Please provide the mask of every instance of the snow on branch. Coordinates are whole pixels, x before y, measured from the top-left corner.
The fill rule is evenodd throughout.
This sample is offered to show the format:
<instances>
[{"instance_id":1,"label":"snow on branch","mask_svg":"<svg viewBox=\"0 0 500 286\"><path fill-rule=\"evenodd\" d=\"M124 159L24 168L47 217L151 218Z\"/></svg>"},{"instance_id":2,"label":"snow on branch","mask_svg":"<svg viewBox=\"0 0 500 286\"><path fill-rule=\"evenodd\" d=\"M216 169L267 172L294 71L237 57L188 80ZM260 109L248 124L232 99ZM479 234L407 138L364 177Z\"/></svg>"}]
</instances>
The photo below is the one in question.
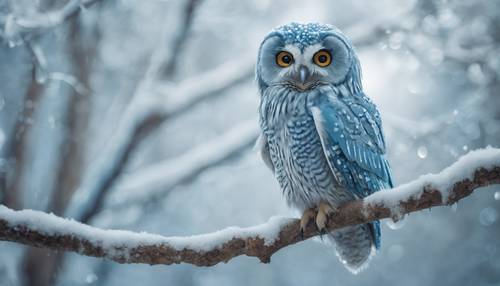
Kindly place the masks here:
<instances>
[{"instance_id":1,"label":"snow on branch","mask_svg":"<svg viewBox=\"0 0 500 286\"><path fill-rule=\"evenodd\" d=\"M100 0L72 0L58 10L26 16L18 16L11 14L6 17L0 24L4 26L1 35L13 45L20 42L22 43L22 39L24 35L46 29L54 28L80 12L84 8L88 7Z\"/></svg>"},{"instance_id":2,"label":"snow on branch","mask_svg":"<svg viewBox=\"0 0 500 286\"><path fill-rule=\"evenodd\" d=\"M143 204L157 200L169 192L176 186L190 181L199 174L205 170L226 161L227 159L253 145L258 136L259 130L256 117L236 125L228 131L212 140L205 142L183 154L177 157L157 163L123 177L117 187L119 191L110 196L111 207L125 207L137 204Z\"/></svg>"},{"instance_id":3,"label":"snow on branch","mask_svg":"<svg viewBox=\"0 0 500 286\"><path fill-rule=\"evenodd\" d=\"M132 155L142 141L155 131L168 119L170 120L180 115L207 99L220 94L249 78L253 65L241 66L237 69L237 64L229 63L201 75L196 78L184 81L171 88L160 87L158 83L150 83L147 79L138 88L134 96L135 100L125 112L124 118L119 124L107 147L91 169L82 186L76 191L68 209L66 215L84 223L88 223L101 208L106 194L112 187L123 171ZM168 96L149 96L151 92L155 94L163 91ZM166 97L167 104L161 101Z\"/></svg>"},{"instance_id":4,"label":"snow on branch","mask_svg":"<svg viewBox=\"0 0 500 286\"><path fill-rule=\"evenodd\" d=\"M172 237L118 230L104 230L37 211L27 210L15 211L0 205L0 240L10 241L37 247L76 252L86 256L103 257L121 263L173 264L178 263L188 263L200 266L209 266L228 261L237 256L244 255L256 257L265 263L269 262L272 255L282 248L320 234L311 223L301 237L299 230L299 219L274 217L264 224L247 228L231 227L214 233L184 237ZM469 195L477 188L500 183L500 149L488 148L482 150L471 152L461 158L455 163L438 174L425 175L414 181L392 189L379 192L368 197L364 200L353 201L340 207L329 217L328 229L331 230L384 218L400 218L405 214L437 206L450 205Z\"/></svg>"}]
</instances>

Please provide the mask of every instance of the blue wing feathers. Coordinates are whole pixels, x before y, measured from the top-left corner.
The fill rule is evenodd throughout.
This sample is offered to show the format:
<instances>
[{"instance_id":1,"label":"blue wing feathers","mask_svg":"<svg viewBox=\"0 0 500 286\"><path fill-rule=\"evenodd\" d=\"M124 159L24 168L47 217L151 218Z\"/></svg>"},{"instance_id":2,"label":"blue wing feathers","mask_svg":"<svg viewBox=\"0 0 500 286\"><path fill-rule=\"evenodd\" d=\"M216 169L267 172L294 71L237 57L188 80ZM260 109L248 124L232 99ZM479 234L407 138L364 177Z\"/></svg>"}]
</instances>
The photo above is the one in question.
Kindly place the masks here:
<instances>
[{"instance_id":1,"label":"blue wing feathers","mask_svg":"<svg viewBox=\"0 0 500 286\"><path fill-rule=\"evenodd\" d=\"M352 112L347 105L339 101L323 101L318 107L319 109L324 133L326 133L325 141L331 143L327 146L338 145L342 151L343 155L348 159L347 166L353 174L358 175L365 172L354 167L356 165L365 171L368 171L368 175L374 175L379 178L372 178L381 180L390 186L392 181L389 166L383 155L385 152L385 146L382 133L379 125L375 123L368 112L358 113ZM372 121L370 125L362 122L369 122Z\"/></svg>"},{"instance_id":2,"label":"blue wing feathers","mask_svg":"<svg viewBox=\"0 0 500 286\"><path fill-rule=\"evenodd\" d=\"M382 189L394 187L390 167L384 156L385 152L385 143L380 116L376 106L363 94L358 94L353 96L339 97L335 95L324 94L312 105L319 109L319 113L313 113L314 120L320 121L321 130L318 131L323 142L327 159L334 173L339 173L340 183L357 197L362 198ZM380 221L375 221L369 224L374 238L375 248L380 248Z\"/></svg>"}]
</instances>

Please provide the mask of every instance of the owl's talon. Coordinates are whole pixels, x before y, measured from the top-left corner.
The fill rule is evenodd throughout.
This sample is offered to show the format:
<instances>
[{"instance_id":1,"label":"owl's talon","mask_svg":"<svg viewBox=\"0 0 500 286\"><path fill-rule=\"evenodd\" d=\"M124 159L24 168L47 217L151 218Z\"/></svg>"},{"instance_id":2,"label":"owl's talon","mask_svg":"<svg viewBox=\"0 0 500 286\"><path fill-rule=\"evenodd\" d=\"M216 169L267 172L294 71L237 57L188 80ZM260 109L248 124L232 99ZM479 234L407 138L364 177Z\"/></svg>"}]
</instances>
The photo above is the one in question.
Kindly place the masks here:
<instances>
[{"instance_id":1,"label":"owl's talon","mask_svg":"<svg viewBox=\"0 0 500 286\"><path fill-rule=\"evenodd\" d=\"M327 227L328 221L328 217L334 210L329 204L325 202L321 202L318 207L318 212L316 218L316 225L321 235L322 234L326 234L327 232L326 225Z\"/></svg>"},{"instance_id":2,"label":"owl's talon","mask_svg":"<svg viewBox=\"0 0 500 286\"><path fill-rule=\"evenodd\" d=\"M309 223L309 222L315 218L316 214L316 210L312 208L305 210L300 220L300 236L302 241L304 238L304 231Z\"/></svg>"}]
</instances>

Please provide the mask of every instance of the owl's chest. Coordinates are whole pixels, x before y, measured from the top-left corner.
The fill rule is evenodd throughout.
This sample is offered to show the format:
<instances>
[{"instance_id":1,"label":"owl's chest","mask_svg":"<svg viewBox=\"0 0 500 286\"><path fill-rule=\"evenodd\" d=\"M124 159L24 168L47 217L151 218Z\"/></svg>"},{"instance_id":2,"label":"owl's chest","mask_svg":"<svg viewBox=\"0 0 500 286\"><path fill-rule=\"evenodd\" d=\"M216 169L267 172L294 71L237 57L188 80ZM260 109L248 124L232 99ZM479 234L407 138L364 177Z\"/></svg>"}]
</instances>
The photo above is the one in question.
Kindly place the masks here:
<instances>
[{"instance_id":1,"label":"owl's chest","mask_svg":"<svg viewBox=\"0 0 500 286\"><path fill-rule=\"evenodd\" d=\"M268 139L272 158L275 164L281 165L287 162L290 162L303 167L312 156L317 156L322 152L320 139L317 133L312 115L307 106L307 94L287 93L266 98L261 104L260 109L260 122L262 130Z\"/></svg>"},{"instance_id":2,"label":"owl's chest","mask_svg":"<svg viewBox=\"0 0 500 286\"><path fill-rule=\"evenodd\" d=\"M294 115L284 115L279 124L270 124L263 128L263 133L267 135L271 158L277 169L282 169L288 172L298 173L303 175L307 173L309 167L312 162L323 157L323 152L320 139L315 127L313 119L311 115L306 113Z\"/></svg>"}]
</instances>

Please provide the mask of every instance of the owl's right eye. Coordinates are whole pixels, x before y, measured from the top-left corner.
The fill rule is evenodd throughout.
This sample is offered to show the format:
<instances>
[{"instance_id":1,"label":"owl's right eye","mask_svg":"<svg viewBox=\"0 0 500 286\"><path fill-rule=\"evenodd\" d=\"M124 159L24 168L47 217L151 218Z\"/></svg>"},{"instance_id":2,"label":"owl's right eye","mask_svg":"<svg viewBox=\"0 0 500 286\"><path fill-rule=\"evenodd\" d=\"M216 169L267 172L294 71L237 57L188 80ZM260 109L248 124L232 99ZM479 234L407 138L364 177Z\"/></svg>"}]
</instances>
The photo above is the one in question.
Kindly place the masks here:
<instances>
[{"instance_id":1,"label":"owl's right eye","mask_svg":"<svg viewBox=\"0 0 500 286\"><path fill-rule=\"evenodd\" d=\"M276 56L276 62L279 66L284 68L290 66L293 62L293 58L292 54L286 51L280 51Z\"/></svg>"}]
</instances>

